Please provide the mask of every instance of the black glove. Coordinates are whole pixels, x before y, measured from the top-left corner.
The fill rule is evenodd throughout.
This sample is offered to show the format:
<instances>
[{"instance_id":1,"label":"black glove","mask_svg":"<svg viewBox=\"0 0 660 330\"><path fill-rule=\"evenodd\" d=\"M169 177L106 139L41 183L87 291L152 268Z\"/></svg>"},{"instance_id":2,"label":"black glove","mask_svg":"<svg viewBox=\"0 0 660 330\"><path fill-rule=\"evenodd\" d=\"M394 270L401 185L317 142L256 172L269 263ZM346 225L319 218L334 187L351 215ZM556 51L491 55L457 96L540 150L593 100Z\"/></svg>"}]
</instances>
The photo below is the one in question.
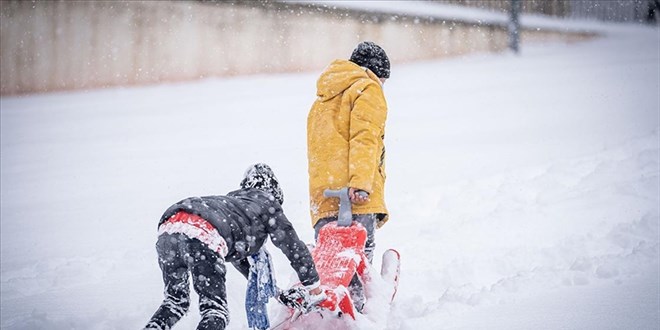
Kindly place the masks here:
<instances>
[{"instance_id":1,"label":"black glove","mask_svg":"<svg viewBox=\"0 0 660 330\"><path fill-rule=\"evenodd\" d=\"M326 299L326 295L323 289L320 294L314 295L310 294L309 289L301 286L296 286L287 290L281 291L277 294L276 299L284 305L290 308L302 311L303 313L307 313L316 309L318 304L322 302Z\"/></svg>"},{"instance_id":2,"label":"black glove","mask_svg":"<svg viewBox=\"0 0 660 330\"><path fill-rule=\"evenodd\" d=\"M284 291L280 291L276 298L279 302L288 307L293 309L304 310L306 306L306 296L308 296L308 292L305 288L300 286L296 286Z\"/></svg>"}]
</instances>

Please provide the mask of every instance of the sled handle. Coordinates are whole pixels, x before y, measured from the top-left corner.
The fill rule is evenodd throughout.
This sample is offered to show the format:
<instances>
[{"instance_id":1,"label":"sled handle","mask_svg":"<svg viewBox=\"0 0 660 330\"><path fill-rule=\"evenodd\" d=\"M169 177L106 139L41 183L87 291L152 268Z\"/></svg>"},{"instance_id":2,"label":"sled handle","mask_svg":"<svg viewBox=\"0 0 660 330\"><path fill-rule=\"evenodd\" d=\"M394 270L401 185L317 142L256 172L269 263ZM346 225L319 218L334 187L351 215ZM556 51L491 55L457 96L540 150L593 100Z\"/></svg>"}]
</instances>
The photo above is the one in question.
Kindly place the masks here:
<instances>
[{"instance_id":1,"label":"sled handle","mask_svg":"<svg viewBox=\"0 0 660 330\"><path fill-rule=\"evenodd\" d=\"M348 193L349 187L345 187L338 190L325 189L324 194L325 198L339 198L339 204L338 225L346 227L350 226L352 223L352 207ZM363 191L356 192L361 195L366 195L367 193Z\"/></svg>"}]
</instances>

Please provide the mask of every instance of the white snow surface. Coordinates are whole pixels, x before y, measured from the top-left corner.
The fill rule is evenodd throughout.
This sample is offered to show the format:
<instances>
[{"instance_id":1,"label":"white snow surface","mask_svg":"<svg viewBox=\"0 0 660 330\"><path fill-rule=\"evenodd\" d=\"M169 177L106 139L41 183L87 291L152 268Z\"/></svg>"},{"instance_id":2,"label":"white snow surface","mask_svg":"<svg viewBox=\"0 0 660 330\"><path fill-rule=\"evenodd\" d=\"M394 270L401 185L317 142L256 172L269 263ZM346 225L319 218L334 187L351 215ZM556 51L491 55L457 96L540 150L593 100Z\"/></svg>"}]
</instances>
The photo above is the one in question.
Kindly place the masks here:
<instances>
[{"instance_id":1,"label":"white snow surface","mask_svg":"<svg viewBox=\"0 0 660 330\"><path fill-rule=\"evenodd\" d=\"M402 261L400 287L391 308L373 301L355 323L328 319L315 324L314 329L574 329L658 329L660 325L659 253L660 39L658 28L622 25L610 28L605 37L581 43L524 46L522 54L481 55L404 65L393 63L392 76L384 86L389 108L387 127L387 200L392 220L377 232L375 272L380 269L380 256L388 247L400 250ZM306 142L306 116L314 97L318 72L205 80L191 83L1 98L1 313L1 329L140 329L161 302L163 288L155 250L158 220L165 208L186 197L226 193L236 188L246 167L254 162L266 162L275 170L285 192L285 210L304 241L314 240L308 213ZM247 328L244 306L246 280L229 266L227 285L232 330ZM293 271L282 254L269 243L280 287L292 284ZM175 329L193 329L199 319L196 302Z\"/></svg>"}]
</instances>

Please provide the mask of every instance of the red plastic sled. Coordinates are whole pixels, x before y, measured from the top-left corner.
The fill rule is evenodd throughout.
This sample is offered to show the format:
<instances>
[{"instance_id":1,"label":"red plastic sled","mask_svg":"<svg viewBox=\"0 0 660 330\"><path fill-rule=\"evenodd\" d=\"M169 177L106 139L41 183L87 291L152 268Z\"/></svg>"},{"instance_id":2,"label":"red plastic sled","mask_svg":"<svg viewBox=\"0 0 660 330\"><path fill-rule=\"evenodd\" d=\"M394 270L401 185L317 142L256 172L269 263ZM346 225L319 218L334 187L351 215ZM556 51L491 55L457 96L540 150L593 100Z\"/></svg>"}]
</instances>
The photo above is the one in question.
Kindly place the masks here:
<instances>
[{"instance_id":1,"label":"red plastic sled","mask_svg":"<svg viewBox=\"0 0 660 330\"><path fill-rule=\"evenodd\" d=\"M367 231L361 224L354 222L349 227L339 226L335 221L322 227L319 232L317 245L312 252L313 257L321 282L326 288L327 299L318 305L331 311L345 313L355 319L355 309L348 290L349 284L356 273L365 281L366 270L368 266L368 261L364 253L364 248L367 236Z\"/></svg>"}]
</instances>

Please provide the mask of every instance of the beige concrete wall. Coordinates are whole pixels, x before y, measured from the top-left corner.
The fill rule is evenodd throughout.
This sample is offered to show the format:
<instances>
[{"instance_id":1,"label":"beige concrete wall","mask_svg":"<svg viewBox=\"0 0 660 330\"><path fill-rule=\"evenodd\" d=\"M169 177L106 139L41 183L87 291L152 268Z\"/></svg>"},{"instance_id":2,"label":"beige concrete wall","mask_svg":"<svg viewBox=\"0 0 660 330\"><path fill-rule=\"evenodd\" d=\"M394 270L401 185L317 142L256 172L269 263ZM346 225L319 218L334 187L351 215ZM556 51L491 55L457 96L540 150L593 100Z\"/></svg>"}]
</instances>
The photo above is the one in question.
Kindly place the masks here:
<instances>
[{"instance_id":1,"label":"beige concrete wall","mask_svg":"<svg viewBox=\"0 0 660 330\"><path fill-rule=\"evenodd\" d=\"M0 1L0 91L2 95L168 82L231 75L315 70L319 71L334 58L347 58L358 41L372 40L380 44L388 53L393 63L460 55L475 52L494 52L506 49L508 39L505 27L443 21L340 10L330 12L309 6L262 2L214 3L175 1ZM521 38L533 40L576 38L552 31L527 31Z\"/></svg>"}]
</instances>

